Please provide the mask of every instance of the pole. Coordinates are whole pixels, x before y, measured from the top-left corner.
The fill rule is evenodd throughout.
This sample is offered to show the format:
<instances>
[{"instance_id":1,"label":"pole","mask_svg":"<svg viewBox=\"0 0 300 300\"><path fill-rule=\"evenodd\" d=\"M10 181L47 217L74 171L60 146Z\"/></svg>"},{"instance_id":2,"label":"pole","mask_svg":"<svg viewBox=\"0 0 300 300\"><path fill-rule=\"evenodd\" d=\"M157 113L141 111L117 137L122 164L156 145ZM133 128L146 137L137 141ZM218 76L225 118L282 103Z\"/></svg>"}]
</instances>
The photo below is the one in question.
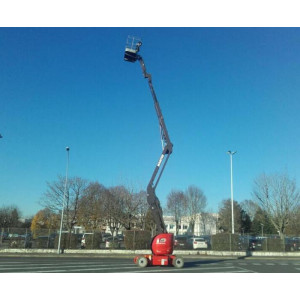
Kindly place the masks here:
<instances>
[{"instance_id":1,"label":"pole","mask_svg":"<svg viewBox=\"0 0 300 300\"><path fill-rule=\"evenodd\" d=\"M233 181L232 166L232 155L230 155L231 167L231 201L232 217L232 234L234 234L234 218L233 203Z\"/></svg>"},{"instance_id":2,"label":"pole","mask_svg":"<svg viewBox=\"0 0 300 300\"><path fill-rule=\"evenodd\" d=\"M231 207L232 223L232 234L234 234L234 217L233 200L233 174L232 161L232 157L236 152L237 151L233 152L229 151L227 152L230 156L230 162L231 178Z\"/></svg>"},{"instance_id":3,"label":"pole","mask_svg":"<svg viewBox=\"0 0 300 300\"><path fill-rule=\"evenodd\" d=\"M69 158L69 152L70 148L68 147L66 147L67 155L66 173L65 180L64 193L63 197L62 210L61 217L60 230L59 234L58 249L58 254L60 254L61 235L62 231L63 220L64 212L65 199L66 195L67 184L68 176Z\"/></svg>"}]
</instances>

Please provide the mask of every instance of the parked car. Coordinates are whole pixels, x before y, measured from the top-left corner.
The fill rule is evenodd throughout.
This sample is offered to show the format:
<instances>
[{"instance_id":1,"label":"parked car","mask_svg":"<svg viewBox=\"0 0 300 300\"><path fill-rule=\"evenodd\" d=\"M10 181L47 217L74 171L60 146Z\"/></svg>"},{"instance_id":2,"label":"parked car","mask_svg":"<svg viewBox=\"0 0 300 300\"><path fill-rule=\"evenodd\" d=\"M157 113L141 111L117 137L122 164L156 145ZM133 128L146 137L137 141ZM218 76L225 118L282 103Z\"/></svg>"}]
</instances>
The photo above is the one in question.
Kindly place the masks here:
<instances>
[{"instance_id":1,"label":"parked car","mask_svg":"<svg viewBox=\"0 0 300 300\"><path fill-rule=\"evenodd\" d=\"M31 240L32 238L32 234L30 233L25 233L27 234L20 235L18 236L26 240Z\"/></svg>"},{"instance_id":2,"label":"parked car","mask_svg":"<svg viewBox=\"0 0 300 300\"><path fill-rule=\"evenodd\" d=\"M300 237L295 237L293 238L294 246L294 250L296 251L300 251Z\"/></svg>"},{"instance_id":3,"label":"parked car","mask_svg":"<svg viewBox=\"0 0 300 300\"><path fill-rule=\"evenodd\" d=\"M260 237L253 237L249 239L249 250L251 251L260 250L264 249L262 247L264 238Z\"/></svg>"},{"instance_id":4,"label":"parked car","mask_svg":"<svg viewBox=\"0 0 300 300\"><path fill-rule=\"evenodd\" d=\"M243 251L250 250L250 241L255 239L255 238L251 236L247 236L241 235L243 236L239 236L238 245L238 249Z\"/></svg>"},{"instance_id":5,"label":"parked car","mask_svg":"<svg viewBox=\"0 0 300 300\"><path fill-rule=\"evenodd\" d=\"M117 234L116 237L118 240L119 241L124 241L124 235L122 234Z\"/></svg>"},{"instance_id":6,"label":"parked car","mask_svg":"<svg viewBox=\"0 0 300 300\"><path fill-rule=\"evenodd\" d=\"M187 244L188 236L183 236L185 235L179 236L179 235L174 237L174 249L185 249L187 248Z\"/></svg>"},{"instance_id":7,"label":"parked car","mask_svg":"<svg viewBox=\"0 0 300 300\"><path fill-rule=\"evenodd\" d=\"M201 235L200 238L202 238L207 242L208 248L206 249L211 249L211 235Z\"/></svg>"},{"instance_id":8,"label":"parked car","mask_svg":"<svg viewBox=\"0 0 300 300\"><path fill-rule=\"evenodd\" d=\"M187 244L189 249L208 249L208 242L203 238L197 237L192 238L188 239Z\"/></svg>"},{"instance_id":9,"label":"parked car","mask_svg":"<svg viewBox=\"0 0 300 300\"><path fill-rule=\"evenodd\" d=\"M8 233L8 238L17 238L21 235L14 233L10 233L9 235Z\"/></svg>"},{"instance_id":10,"label":"parked car","mask_svg":"<svg viewBox=\"0 0 300 300\"><path fill-rule=\"evenodd\" d=\"M102 236L102 242L106 242L107 239L113 236L109 233L103 233Z\"/></svg>"},{"instance_id":11,"label":"parked car","mask_svg":"<svg viewBox=\"0 0 300 300\"><path fill-rule=\"evenodd\" d=\"M84 235L83 233L78 233L77 235L76 233L78 243L81 243L82 239Z\"/></svg>"},{"instance_id":12,"label":"parked car","mask_svg":"<svg viewBox=\"0 0 300 300\"><path fill-rule=\"evenodd\" d=\"M285 250L288 251L300 251L300 238L298 237L292 237L290 238L285 238Z\"/></svg>"},{"instance_id":13,"label":"parked car","mask_svg":"<svg viewBox=\"0 0 300 300\"><path fill-rule=\"evenodd\" d=\"M113 248L115 249L120 247L120 243L118 239L115 237L111 237L113 236L109 237L106 240L105 244L105 248Z\"/></svg>"},{"instance_id":14,"label":"parked car","mask_svg":"<svg viewBox=\"0 0 300 300\"><path fill-rule=\"evenodd\" d=\"M10 235L6 232L0 232L0 239L1 237L3 241L4 240L8 239L8 235Z\"/></svg>"}]
</instances>

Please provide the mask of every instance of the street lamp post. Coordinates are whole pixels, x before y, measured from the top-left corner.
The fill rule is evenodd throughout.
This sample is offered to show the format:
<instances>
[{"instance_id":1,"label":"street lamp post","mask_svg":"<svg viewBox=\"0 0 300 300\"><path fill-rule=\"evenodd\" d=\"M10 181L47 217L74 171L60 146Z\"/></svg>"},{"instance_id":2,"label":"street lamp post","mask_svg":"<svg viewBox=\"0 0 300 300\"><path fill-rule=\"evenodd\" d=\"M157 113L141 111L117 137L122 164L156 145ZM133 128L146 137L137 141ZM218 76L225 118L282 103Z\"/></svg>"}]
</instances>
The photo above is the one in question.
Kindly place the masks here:
<instances>
[{"instance_id":1,"label":"street lamp post","mask_svg":"<svg viewBox=\"0 0 300 300\"><path fill-rule=\"evenodd\" d=\"M261 223L262 236L263 238L263 230L264 224Z\"/></svg>"},{"instance_id":2,"label":"street lamp post","mask_svg":"<svg viewBox=\"0 0 300 300\"><path fill-rule=\"evenodd\" d=\"M64 191L62 207L61 219L60 228L58 244L58 254L60 254L60 252L61 236L63 223L64 209L66 194L67 185L68 177L69 159L69 152L70 148L66 146L67 156L66 172L65 181Z\"/></svg>"},{"instance_id":3,"label":"street lamp post","mask_svg":"<svg viewBox=\"0 0 300 300\"><path fill-rule=\"evenodd\" d=\"M232 162L232 157L237 151L232 152L232 150L231 152L230 150L226 153L230 155L230 161L231 177L231 206L232 222L232 234L234 234L234 218L233 201L233 179Z\"/></svg>"}]
</instances>

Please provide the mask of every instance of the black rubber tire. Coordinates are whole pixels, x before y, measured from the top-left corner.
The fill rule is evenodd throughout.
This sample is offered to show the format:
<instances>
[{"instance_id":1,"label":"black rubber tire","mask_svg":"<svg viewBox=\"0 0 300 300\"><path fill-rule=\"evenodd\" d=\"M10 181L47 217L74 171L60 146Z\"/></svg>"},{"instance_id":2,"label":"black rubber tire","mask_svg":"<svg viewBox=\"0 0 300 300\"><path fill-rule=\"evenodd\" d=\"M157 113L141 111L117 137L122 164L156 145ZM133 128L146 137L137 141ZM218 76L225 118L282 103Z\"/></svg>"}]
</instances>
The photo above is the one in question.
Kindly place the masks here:
<instances>
[{"instance_id":1,"label":"black rubber tire","mask_svg":"<svg viewBox=\"0 0 300 300\"><path fill-rule=\"evenodd\" d=\"M184 265L184 261L181 257L177 257L173 259L172 264L174 267L178 268L182 268Z\"/></svg>"},{"instance_id":2,"label":"black rubber tire","mask_svg":"<svg viewBox=\"0 0 300 300\"><path fill-rule=\"evenodd\" d=\"M142 268L147 266L148 265L148 261L146 257L139 257L137 261L137 265Z\"/></svg>"}]
</instances>

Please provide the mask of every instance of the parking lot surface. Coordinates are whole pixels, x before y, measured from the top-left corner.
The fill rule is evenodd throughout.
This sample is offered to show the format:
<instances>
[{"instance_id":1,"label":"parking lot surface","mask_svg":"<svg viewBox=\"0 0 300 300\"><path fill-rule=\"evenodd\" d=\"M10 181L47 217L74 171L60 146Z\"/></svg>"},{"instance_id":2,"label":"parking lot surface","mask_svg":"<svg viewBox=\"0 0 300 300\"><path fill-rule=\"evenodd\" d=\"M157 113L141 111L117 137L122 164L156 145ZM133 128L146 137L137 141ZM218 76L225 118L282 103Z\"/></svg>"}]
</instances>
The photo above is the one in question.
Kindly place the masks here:
<instances>
[{"instance_id":1,"label":"parking lot surface","mask_svg":"<svg viewBox=\"0 0 300 300\"><path fill-rule=\"evenodd\" d=\"M61 255L62 256L44 257L22 257L4 256L0 257L0 272L3 273L166 273L256 273L300 273L300 259L236 259L212 259L184 257L185 264L183 268L179 269L172 267L162 267L158 266L152 267L140 268L133 263L133 258L129 257L117 258L119 257L68 257Z\"/></svg>"}]
</instances>

